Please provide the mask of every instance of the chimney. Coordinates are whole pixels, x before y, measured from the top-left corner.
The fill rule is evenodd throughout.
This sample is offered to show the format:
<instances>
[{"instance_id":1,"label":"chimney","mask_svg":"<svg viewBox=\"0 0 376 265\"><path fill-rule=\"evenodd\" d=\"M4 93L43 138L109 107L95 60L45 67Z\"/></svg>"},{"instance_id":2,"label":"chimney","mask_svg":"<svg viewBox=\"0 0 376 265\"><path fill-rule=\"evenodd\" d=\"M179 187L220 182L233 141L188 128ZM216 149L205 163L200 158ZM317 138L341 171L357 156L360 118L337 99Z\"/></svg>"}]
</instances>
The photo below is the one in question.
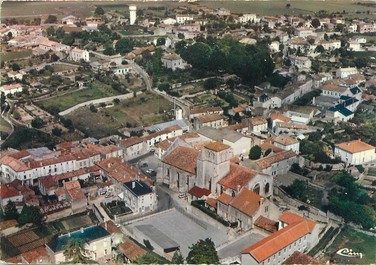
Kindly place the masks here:
<instances>
[{"instance_id":1,"label":"chimney","mask_svg":"<svg viewBox=\"0 0 376 265\"><path fill-rule=\"evenodd\" d=\"M132 181L132 189L135 189L135 181Z\"/></svg>"}]
</instances>

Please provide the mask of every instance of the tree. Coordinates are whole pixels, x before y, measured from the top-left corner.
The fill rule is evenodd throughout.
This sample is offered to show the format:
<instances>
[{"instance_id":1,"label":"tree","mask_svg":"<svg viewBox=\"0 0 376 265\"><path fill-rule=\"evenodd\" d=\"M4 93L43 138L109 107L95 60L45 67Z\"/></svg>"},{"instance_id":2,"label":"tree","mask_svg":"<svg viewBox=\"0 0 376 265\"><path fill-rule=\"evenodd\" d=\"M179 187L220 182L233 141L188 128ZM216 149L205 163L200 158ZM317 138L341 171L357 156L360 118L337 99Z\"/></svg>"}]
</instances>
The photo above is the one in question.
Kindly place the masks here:
<instances>
[{"instance_id":1,"label":"tree","mask_svg":"<svg viewBox=\"0 0 376 265\"><path fill-rule=\"evenodd\" d=\"M322 45L318 45L315 49L316 54L317 53L321 53L325 51L324 47Z\"/></svg>"},{"instance_id":2,"label":"tree","mask_svg":"<svg viewBox=\"0 0 376 265\"><path fill-rule=\"evenodd\" d=\"M12 66L12 70L15 71L19 71L20 70L20 66L16 63L13 63Z\"/></svg>"},{"instance_id":3,"label":"tree","mask_svg":"<svg viewBox=\"0 0 376 265\"><path fill-rule=\"evenodd\" d=\"M113 98L113 102L116 106L117 105L120 103L120 99L119 98L115 98L114 100Z\"/></svg>"},{"instance_id":4,"label":"tree","mask_svg":"<svg viewBox=\"0 0 376 265\"><path fill-rule=\"evenodd\" d=\"M157 46L165 45L166 41L166 39L162 37L161 37L157 39Z\"/></svg>"},{"instance_id":5,"label":"tree","mask_svg":"<svg viewBox=\"0 0 376 265\"><path fill-rule=\"evenodd\" d=\"M48 17L45 21L46 24L52 24L57 23L57 17L54 15L48 15Z\"/></svg>"},{"instance_id":6,"label":"tree","mask_svg":"<svg viewBox=\"0 0 376 265\"><path fill-rule=\"evenodd\" d=\"M289 9L290 9L291 5L289 2L287 5L286 3L286 8Z\"/></svg>"},{"instance_id":7,"label":"tree","mask_svg":"<svg viewBox=\"0 0 376 265\"><path fill-rule=\"evenodd\" d=\"M316 28L320 27L321 24L319 19L318 18L314 18L311 23L314 28Z\"/></svg>"},{"instance_id":8,"label":"tree","mask_svg":"<svg viewBox=\"0 0 376 265\"><path fill-rule=\"evenodd\" d=\"M156 256L151 253L153 252L147 252L145 255L137 257L134 261L135 264L156 264L160 263L160 262Z\"/></svg>"},{"instance_id":9,"label":"tree","mask_svg":"<svg viewBox=\"0 0 376 265\"><path fill-rule=\"evenodd\" d=\"M94 14L97 16L101 16L105 14L103 13L105 13L103 8L101 6L97 6L99 7L96 7Z\"/></svg>"},{"instance_id":10,"label":"tree","mask_svg":"<svg viewBox=\"0 0 376 265\"><path fill-rule=\"evenodd\" d=\"M261 156L261 147L260 147L257 145L256 145L252 147L249 152L249 159L254 160L256 160L260 158Z\"/></svg>"},{"instance_id":11,"label":"tree","mask_svg":"<svg viewBox=\"0 0 376 265\"><path fill-rule=\"evenodd\" d=\"M59 137L60 135L61 137L62 131L63 130L57 127L54 127L52 130L52 134Z\"/></svg>"},{"instance_id":12,"label":"tree","mask_svg":"<svg viewBox=\"0 0 376 265\"><path fill-rule=\"evenodd\" d=\"M304 180L295 179L292 184L286 187L285 186L285 191L293 197L303 201L307 200L306 199L305 195L307 187L307 186Z\"/></svg>"},{"instance_id":13,"label":"tree","mask_svg":"<svg viewBox=\"0 0 376 265\"><path fill-rule=\"evenodd\" d=\"M7 36L9 41L10 40L11 40L13 36L12 32L8 32Z\"/></svg>"},{"instance_id":14,"label":"tree","mask_svg":"<svg viewBox=\"0 0 376 265\"><path fill-rule=\"evenodd\" d=\"M19 214L16 207L12 201L10 200L9 200L5 208L4 213L4 219L7 220L18 219Z\"/></svg>"},{"instance_id":15,"label":"tree","mask_svg":"<svg viewBox=\"0 0 376 265\"><path fill-rule=\"evenodd\" d=\"M85 249L85 243L86 243L83 239L77 238L71 238L64 247L64 251L63 253L65 257L66 261L68 261L73 264L80 263L91 263L91 262L88 256L89 252Z\"/></svg>"},{"instance_id":16,"label":"tree","mask_svg":"<svg viewBox=\"0 0 376 265\"><path fill-rule=\"evenodd\" d=\"M123 54L125 54L133 50L133 43L131 39L127 38L120 38L122 39L118 40L115 46L116 52Z\"/></svg>"},{"instance_id":17,"label":"tree","mask_svg":"<svg viewBox=\"0 0 376 265\"><path fill-rule=\"evenodd\" d=\"M190 264L217 264L219 263L219 259L214 243L210 238L206 238L205 240L200 240L196 243L189 247L190 250L186 259L187 263Z\"/></svg>"},{"instance_id":18,"label":"tree","mask_svg":"<svg viewBox=\"0 0 376 265\"><path fill-rule=\"evenodd\" d=\"M206 90L210 90L215 89L218 85L218 79L216 78L209 78L204 81L203 86Z\"/></svg>"},{"instance_id":19,"label":"tree","mask_svg":"<svg viewBox=\"0 0 376 265\"><path fill-rule=\"evenodd\" d=\"M25 205L22 210L20 216L19 214L18 221L20 225L22 225L28 223L33 223L38 225L41 223L43 215L42 217L42 215L38 208L34 206L29 206Z\"/></svg>"},{"instance_id":20,"label":"tree","mask_svg":"<svg viewBox=\"0 0 376 265\"><path fill-rule=\"evenodd\" d=\"M89 107L92 112L96 113L97 112L97 108L93 105L89 105L91 106Z\"/></svg>"},{"instance_id":21,"label":"tree","mask_svg":"<svg viewBox=\"0 0 376 265\"><path fill-rule=\"evenodd\" d=\"M34 128L40 128L44 125L44 121L41 118L38 117L34 118L31 122L31 126Z\"/></svg>"},{"instance_id":22,"label":"tree","mask_svg":"<svg viewBox=\"0 0 376 265\"><path fill-rule=\"evenodd\" d=\"M64 38L65 34L65 32L63 28L61 27L60 27L56 30L55 34L57 38L62 39Z\"/></svg>"},{"instance_id":23,"label":"tree","mask_svg":"<svg viewBox=\"0 0 376 265\"><path fill-rule=\"evenodd\" d=\"M180 251L175 251L175 252L172 258L172 263L175 264L183 264L184 262L184 258L181 253Z\"/></svg>"}]
</instances>

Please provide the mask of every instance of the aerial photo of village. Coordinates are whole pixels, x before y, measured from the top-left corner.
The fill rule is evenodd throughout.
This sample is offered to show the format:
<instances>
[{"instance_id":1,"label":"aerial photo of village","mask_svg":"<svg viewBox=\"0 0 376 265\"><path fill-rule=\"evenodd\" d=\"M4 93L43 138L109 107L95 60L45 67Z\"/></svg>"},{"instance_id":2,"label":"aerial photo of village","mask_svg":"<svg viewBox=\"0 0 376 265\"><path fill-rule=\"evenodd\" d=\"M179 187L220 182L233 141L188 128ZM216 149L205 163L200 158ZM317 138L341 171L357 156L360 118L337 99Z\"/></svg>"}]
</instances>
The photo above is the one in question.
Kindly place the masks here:
<instances>
[{"instance_id":1,"label":"aerial photo of village","mask_svg":"<svg viewBox=\"0 0 376 265\"><path fill-rule=\"evenodd\" d=\"M372 0L321 0L217 1L213 0L141 1L118 0L110 1L12 1L0 0L0 86L1 98L0 141L0 264L240 264L244 265L341 264L376 264L376 2Z\"/></svg>"}]
</instances>

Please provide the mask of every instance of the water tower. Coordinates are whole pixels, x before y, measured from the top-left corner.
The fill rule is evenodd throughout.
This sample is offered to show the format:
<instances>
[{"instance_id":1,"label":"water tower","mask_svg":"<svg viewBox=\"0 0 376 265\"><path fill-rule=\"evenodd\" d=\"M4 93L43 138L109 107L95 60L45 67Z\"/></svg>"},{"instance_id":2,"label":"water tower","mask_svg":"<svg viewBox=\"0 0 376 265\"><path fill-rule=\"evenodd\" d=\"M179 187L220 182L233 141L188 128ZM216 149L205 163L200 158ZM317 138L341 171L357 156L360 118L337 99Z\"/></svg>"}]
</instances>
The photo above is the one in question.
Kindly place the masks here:
<instances>
[{"instance_id":1,"label":"water tower","mask_svg":"<svg viewBox=\"0 0 376 265\"><path fill-rule=\"evenodd\" d=\"M137 17L136 11L137 13L137 7L135 5L131 5L130 7L129 5L130 17L130 25L134 25Z\"/></svg>"}]
</instances>

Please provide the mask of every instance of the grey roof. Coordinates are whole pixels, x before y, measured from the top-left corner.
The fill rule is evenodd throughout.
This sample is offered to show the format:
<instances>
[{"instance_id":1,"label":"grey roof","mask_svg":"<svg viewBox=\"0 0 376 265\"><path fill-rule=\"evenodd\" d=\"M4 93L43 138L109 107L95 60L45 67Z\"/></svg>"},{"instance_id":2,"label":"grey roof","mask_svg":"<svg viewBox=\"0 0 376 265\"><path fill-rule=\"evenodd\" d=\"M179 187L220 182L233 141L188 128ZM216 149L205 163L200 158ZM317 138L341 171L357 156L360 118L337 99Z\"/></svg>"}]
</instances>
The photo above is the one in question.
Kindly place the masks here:
<instances>
[{"instance_id":1,"label":"grey roof","mask_svg":"<svg viewBox=\"0 0 376 265\"><path fill-rule=\"evenodd\" d=\"M142 181L138 181L134 180L134 181L125 182L123 185L129 190L136 196L140 196L151 193L153 192L152 188Z\"/></svg>"},{"instance_id":2,"label":"grey roof","mask_svg":"<svg viewBox=\"0 0 376 265\"><path fill-rule=\"evenodd\" d=\"M222 142L224 139L230 142L235 142L245 136L240 133L226 128L220 130L210 127L202 127L196 132L199 134L208 138L209 138L214 141L218 141Z\"/></svg>"},{"instance_id":3,"label":"grey roof","mask_svg":"<svg viewBox=\"0 0 376 265\"><path fill-rule=\"evenodd\" d=\"M228 141L233 142L233 143L241 139L244 136L241 133L225 128L223 129L222 130L223 138L227 140Z\"/></svg>"},{"instance_id":4,"label":"grey roof","mask_svg":"<svg viewBox=\"0 0 376 265\"><path fill-rule=\"evenodd\" d=\"M179 248L180 246L179 244L157 229L152 225L139 225L134 227L138 229L138 230L148 237L162 248L165 250L168 249Z\"/></svg>"},{"instance_id":5,"label":"grey roof","mask_svg":"<svg viewBox=\"0 0 376 265\"><path fill-rule=\"evenodd\" d=\"M187 130L189 129L189 125L183 120L174 120L172 121L171 121L163 123L153 125L145 128L145 130L154 131L159 131L175 125L179 125L183 130Z\"/></svg>"},{"instance_id":6,"label":"grey roof","mask_svg":"<svg viewBox=\"0 0 376 265\"><path fill-rule=\"evenodd\" d=\"M211 139L215 141L222 141L223 139L223 134L220 130L210 127L205 126L205 127L200 128L197 132L199 134L206 137Z\"/></svg>"}]
</instances>

